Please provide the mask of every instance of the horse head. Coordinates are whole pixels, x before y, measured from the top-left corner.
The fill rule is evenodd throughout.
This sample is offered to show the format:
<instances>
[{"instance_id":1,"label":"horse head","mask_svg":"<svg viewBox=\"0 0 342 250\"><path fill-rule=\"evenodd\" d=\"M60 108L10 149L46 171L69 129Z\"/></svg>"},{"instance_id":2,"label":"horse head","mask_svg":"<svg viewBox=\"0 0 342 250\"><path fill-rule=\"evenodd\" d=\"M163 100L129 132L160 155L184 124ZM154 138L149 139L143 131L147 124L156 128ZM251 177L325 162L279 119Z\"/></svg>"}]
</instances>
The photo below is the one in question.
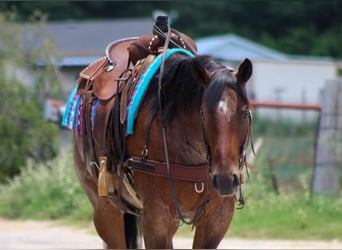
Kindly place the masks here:
<instances>
[{"instance_id":1,"label":"horse head","mask_svg":"<svg viewBox=\"0 0 342 250\"><path fill-rule=\"evenodd\" d=\"M251 111L246 92L246 85L252 73L252 65L250 60L246 59L239 67L238 71L235 72L226 67L215 65L201 63L195 60L192 66L193 77L205 87L201 107L203 131L207 146L210 163L211 181L214 188L220 196L226 196L235 195L242 180L242 172L245 161L246 148L250 137L251 115Z\"/></svg>"}]
</instances>

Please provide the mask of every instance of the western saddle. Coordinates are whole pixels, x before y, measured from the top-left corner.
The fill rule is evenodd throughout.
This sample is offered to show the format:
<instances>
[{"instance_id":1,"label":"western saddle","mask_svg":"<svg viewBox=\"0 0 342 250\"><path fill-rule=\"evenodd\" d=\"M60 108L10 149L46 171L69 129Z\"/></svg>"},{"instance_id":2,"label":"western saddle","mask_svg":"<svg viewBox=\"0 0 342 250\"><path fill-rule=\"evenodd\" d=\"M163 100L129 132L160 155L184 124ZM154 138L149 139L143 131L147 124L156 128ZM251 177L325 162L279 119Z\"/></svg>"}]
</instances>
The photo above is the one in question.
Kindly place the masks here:
<instances>
[{"instance_id":1,"label":"western saddle","mask_svg":"<svg viewBox=\"0 0 342 250\"><path fill-rule=\"evenodd\" d=\"M123 169L122 167L125 163L125 139L124 126L127 103L134 87L138 77L156 55L160 53L166 38L166 34L168 30L167 17L163 16L159 16L154 25L152 33L143 35L139 37L134 37L118 40L113 42L108 45L105 51L105 56L92 63L80 73L78 81L78 94L82 96L83 100L82 118L84 123L82 134L84 146L84 151L88 172L93 179L98 185L98 195L104 197L109 197L117 208L125 212L136 213L136 208L141 209L142 205L132 186L132 177L129 173L119 174ZM185 49L196 55L197 50L195 42L188 36L173 29L171 29L169 48L178 47ZM100 103L97 108L94 123L94 129L91 128L90 115L91 105L95 99L99 99ZM101 145L103 149L100 156L95 151L95 144ZM144 171L140 166L139 171ZM202 173L206 174L205 169Z\"/></svg>"}]
</instances>

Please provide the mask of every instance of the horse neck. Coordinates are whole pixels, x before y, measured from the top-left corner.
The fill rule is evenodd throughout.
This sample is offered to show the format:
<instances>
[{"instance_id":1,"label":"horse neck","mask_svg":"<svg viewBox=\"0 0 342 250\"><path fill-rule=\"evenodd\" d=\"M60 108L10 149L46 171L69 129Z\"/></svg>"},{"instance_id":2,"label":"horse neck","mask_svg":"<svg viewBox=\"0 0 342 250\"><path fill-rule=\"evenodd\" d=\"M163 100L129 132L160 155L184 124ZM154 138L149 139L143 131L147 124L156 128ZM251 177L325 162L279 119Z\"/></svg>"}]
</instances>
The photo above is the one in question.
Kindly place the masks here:
<instances>
[{"instance_id":1,"label":"horse neck","mask_svg":"<svg viewBox=\"0 0 342 250\"><path fill-rule=\"evenodd\" d=\"M167 127L167 138L169 138L169 153L177 162L192 165L203 164L206 160L205 142L204 140L201 119L200 112L193 112L191 113L187 113L179 114Z\"/></svg>"}]
</instances>

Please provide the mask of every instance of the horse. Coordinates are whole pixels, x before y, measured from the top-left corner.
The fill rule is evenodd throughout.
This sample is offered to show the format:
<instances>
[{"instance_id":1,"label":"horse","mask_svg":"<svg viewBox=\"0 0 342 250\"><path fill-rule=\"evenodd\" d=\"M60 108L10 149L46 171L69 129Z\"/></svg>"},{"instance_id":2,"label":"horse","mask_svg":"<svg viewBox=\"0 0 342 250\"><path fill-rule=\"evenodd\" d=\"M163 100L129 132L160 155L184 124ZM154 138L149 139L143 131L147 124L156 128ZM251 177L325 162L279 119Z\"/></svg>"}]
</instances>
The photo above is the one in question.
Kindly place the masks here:
<instances>
[{"instance_id":1,"label":"horse","mask_svg":"<svg viewBox=\"0 0 342 250\"><path fill-rule=\"evenodd\" d=\"M98 196L98 184L87 170L86 158L90 153L84 144L84 138L78 133L74 133L74 158L76 174L93 208L93 222L97 232L104 242L106 248L134 248L142 246L142 237L146 248L173 248L172 239L182 222L193 225L194 231L193 248L217 248L227 231L232 220L238 197L244 180L243 173L246 162L246 150L251 138L251 106L248 99L246 85L252 74L252 62L246 58L240 65L237 71L234 71L209 55L196 55L190 57L181 53L175 53L163 62L164 64L151 79L140 105L134 121L134 132L130 134L120 134L124 141L120 146L111 145L113 154L117 154L113 159L113 165L121 165L114 172L116 185L115 192L120 193L117 189L125 189L124 185L120 185L120 177L129 171L129 179L141 204L140 213L128 212L122 208L122 199L112 199ZM94 155L99 163L99 157L105 150L102 143L94 141ZM117 152L121 150L125 153L120 156ZM118 133L110 133L111 138ZM153 173L153 168L161 170ZM119 105L113 101L112 106ZM100 133L104 131L94 131Z\"/></svg>"}]
</instances>

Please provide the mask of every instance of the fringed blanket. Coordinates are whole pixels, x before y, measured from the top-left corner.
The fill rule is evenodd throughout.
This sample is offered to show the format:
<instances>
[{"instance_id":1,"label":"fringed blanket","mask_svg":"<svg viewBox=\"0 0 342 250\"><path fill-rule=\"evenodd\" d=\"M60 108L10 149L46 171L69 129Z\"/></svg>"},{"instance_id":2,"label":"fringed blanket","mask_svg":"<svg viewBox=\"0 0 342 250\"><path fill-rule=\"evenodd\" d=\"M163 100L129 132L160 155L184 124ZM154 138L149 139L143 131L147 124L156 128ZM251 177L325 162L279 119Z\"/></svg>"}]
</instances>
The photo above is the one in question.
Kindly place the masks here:
<instances>
[{"instance_id":1,"label":"fringed blanket","mask_svg":"<svg viewBox=\"0 0 342 250\"><path fill-rule=\"evenodd\" d=\"M149 85L150 81L155 74L159 70L162 60L162 53L155 58L155 59L147 68L141 75L130 100L129 104L127 108L127 125L127 135L133 134L134 123L139 107ZM62 121L61 125L72 130L75 132L82 133L82 112L83 100L81 96L77 94L78 85L76 85L70 95L68 99L65 112ZM176 49L169 49L166 53L165 60L169 58L172 54L179 53L191 57L195 56L192 53L186 50L182 49L174 48ZM96 109L100 102L100 99L95 99L92 104L91 111L91 120L92 128L93 130L95 115L96 117Z\"/></svg>"},{"instance_id":2,"label":"fringed blanket","mask_svg":"<svg viewBox=\"0 0 342 250\"><path fill-rule=\"evenodd\" d=\"M82 117L83 98L78 94L77 93L78 85L76 85L71 93L69 97L66 105L66 109L63 117L61 125L72 130L74 132L78 132L80 135L83 130ZM96 114L96 109L100 102L100 100L99 99L95 99L92 104L91 111L91 122L92 128L93 130L95 116Z\"/></svg>"}]
</instances>

